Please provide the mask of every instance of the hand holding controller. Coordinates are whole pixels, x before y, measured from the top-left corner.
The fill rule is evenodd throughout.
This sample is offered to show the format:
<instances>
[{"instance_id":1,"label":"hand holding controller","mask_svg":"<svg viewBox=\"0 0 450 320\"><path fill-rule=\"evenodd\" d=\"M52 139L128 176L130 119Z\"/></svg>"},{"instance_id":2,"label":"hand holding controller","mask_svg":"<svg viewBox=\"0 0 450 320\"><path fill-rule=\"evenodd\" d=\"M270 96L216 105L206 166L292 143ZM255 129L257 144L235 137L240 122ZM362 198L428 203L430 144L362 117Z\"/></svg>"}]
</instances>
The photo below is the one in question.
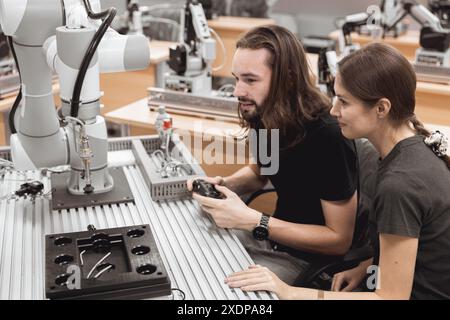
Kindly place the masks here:
<instances>
[{"instance_id":1,"label":"hand holding controller","mask_svg":"<svg viewBox=\"0 0 450 320\"><path fill-rule=\"evenodd\" d=\"M223 194L215 189L215 185L204 180L200 179L197 179L193 181L192 186L192 191L197 193L202 196L211 198L220 199L224 199L225 197Z\"/></svg>"}]
</instances>

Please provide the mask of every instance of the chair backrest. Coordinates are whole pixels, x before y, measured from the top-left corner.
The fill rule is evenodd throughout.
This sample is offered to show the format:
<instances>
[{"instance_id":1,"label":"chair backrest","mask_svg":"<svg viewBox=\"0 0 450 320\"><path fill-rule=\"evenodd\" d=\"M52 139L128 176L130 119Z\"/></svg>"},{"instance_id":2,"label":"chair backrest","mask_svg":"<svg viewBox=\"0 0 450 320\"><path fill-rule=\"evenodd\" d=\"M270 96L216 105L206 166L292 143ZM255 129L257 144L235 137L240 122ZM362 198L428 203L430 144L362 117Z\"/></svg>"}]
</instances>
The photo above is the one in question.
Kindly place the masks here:
<instances>
[{"instance_id":1,"label":"chair backrest","mask_svg":"<svg viewBox=\"0 0 450 320\"><path fill-rule=\"evenodd\" d=\"M353 240L352 244L352 248L359 247L369 244L368 228L369 226L369 216L372 209L372 203L374 195L379 155L373 145L366 139L357 139L355 141L358 159L359 169L359 198L357 216Z\"/></svg>"}]
</instances>

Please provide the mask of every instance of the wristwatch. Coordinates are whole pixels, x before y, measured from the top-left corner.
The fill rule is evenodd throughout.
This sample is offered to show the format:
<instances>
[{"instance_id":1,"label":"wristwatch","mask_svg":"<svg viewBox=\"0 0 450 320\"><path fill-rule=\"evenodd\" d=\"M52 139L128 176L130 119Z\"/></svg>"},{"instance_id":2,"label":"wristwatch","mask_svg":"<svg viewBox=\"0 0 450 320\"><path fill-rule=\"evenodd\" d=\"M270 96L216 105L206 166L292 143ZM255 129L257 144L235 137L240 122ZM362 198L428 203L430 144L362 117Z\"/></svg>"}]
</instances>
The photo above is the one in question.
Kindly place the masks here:
<instances>
[{"instance_id":1,"label":"wristwatch","mask_svg":"<svg viewBox=\"0 0 450 320\"><path fill-rule=\"evenodd\" d=\"M260 241L267 240L269 235L268 225L270 217L270 216L263 213L260 220L259 224L253 229L253 236L256 240Z\"/></svg>"}]
</instances>

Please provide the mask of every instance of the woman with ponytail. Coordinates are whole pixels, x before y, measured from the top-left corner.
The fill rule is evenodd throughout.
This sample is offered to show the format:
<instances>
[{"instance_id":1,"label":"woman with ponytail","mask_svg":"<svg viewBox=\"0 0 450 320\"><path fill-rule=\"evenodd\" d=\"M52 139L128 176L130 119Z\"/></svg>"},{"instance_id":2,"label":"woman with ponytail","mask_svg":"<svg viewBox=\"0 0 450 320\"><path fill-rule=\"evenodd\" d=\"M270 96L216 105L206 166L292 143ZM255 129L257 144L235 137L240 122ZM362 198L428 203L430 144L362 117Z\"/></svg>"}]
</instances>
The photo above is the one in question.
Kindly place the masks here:
<instances>
[{"instance_id":1,"label":"woman with ponytail","mask_svg":"<svg viewBox=\"0 0 450 320\"><path fill-rule=\"evenodd\" d=\"M439 132L430 133L415 115L416 76L411 64L395 49L382 43L371 44L341 60L335 83L336 98L331 113L339 122L343 134L347 139L367 138L378 151L380 158L376 181L376 186L369 226L374 250L374 258L364 262L355 268L336 274L333 280L332 291L326 292L320 290L290 287L266 268L254 265L247 270L231 275L226 281L231 287L240 287L244 290L270 290L278 294L280 298L303 299L450 299L450 161L447 148L447 138ZM361 285L372 292L351 292ZM372 276L364 283L368 273Z\"/></svg>"}]
</instances>

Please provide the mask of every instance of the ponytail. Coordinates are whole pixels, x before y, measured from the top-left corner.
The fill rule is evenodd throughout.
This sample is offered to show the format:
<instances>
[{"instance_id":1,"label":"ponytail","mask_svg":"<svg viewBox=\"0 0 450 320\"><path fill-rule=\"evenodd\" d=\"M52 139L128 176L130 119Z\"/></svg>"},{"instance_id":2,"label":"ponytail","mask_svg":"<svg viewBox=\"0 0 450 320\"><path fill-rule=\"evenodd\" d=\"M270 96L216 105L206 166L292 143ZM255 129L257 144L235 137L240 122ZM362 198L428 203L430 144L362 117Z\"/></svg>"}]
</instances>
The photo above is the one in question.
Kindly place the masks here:
<instances>
[{"instance_id":1,"label":"ponytail","mask_svg":"<svg viewBox=\"0 0 450 320\"><path fill-rule=\"evenodd\" d=\"M438 157L444 161L447 166L447 167L450 171L450 158L447 154L443 154L439 152L439 149L442 143L442 142L445 138L439 131L435 132L442 135L442 140L439 141L438 144L434 143L429 143L425 142L430 148ZM415 116L417 115L413 115L410 120L414 128L418 134L422 135L426 138L430 138L433 134L427 129L426 129L422 122Z\"/></svg>"},{"instance_id":2,"label":"ponytail","mask_svg":"<svg viewBox=\"0 0 450 320\"><path fill-rule=\"evenodd\" d=\"M431 132L427 129L425 127L421 121L419 120L418 119L414 113L410 120L414 128L418 134L422 135L427 138L431 136Z\"/></svg>"}]
</instances>

